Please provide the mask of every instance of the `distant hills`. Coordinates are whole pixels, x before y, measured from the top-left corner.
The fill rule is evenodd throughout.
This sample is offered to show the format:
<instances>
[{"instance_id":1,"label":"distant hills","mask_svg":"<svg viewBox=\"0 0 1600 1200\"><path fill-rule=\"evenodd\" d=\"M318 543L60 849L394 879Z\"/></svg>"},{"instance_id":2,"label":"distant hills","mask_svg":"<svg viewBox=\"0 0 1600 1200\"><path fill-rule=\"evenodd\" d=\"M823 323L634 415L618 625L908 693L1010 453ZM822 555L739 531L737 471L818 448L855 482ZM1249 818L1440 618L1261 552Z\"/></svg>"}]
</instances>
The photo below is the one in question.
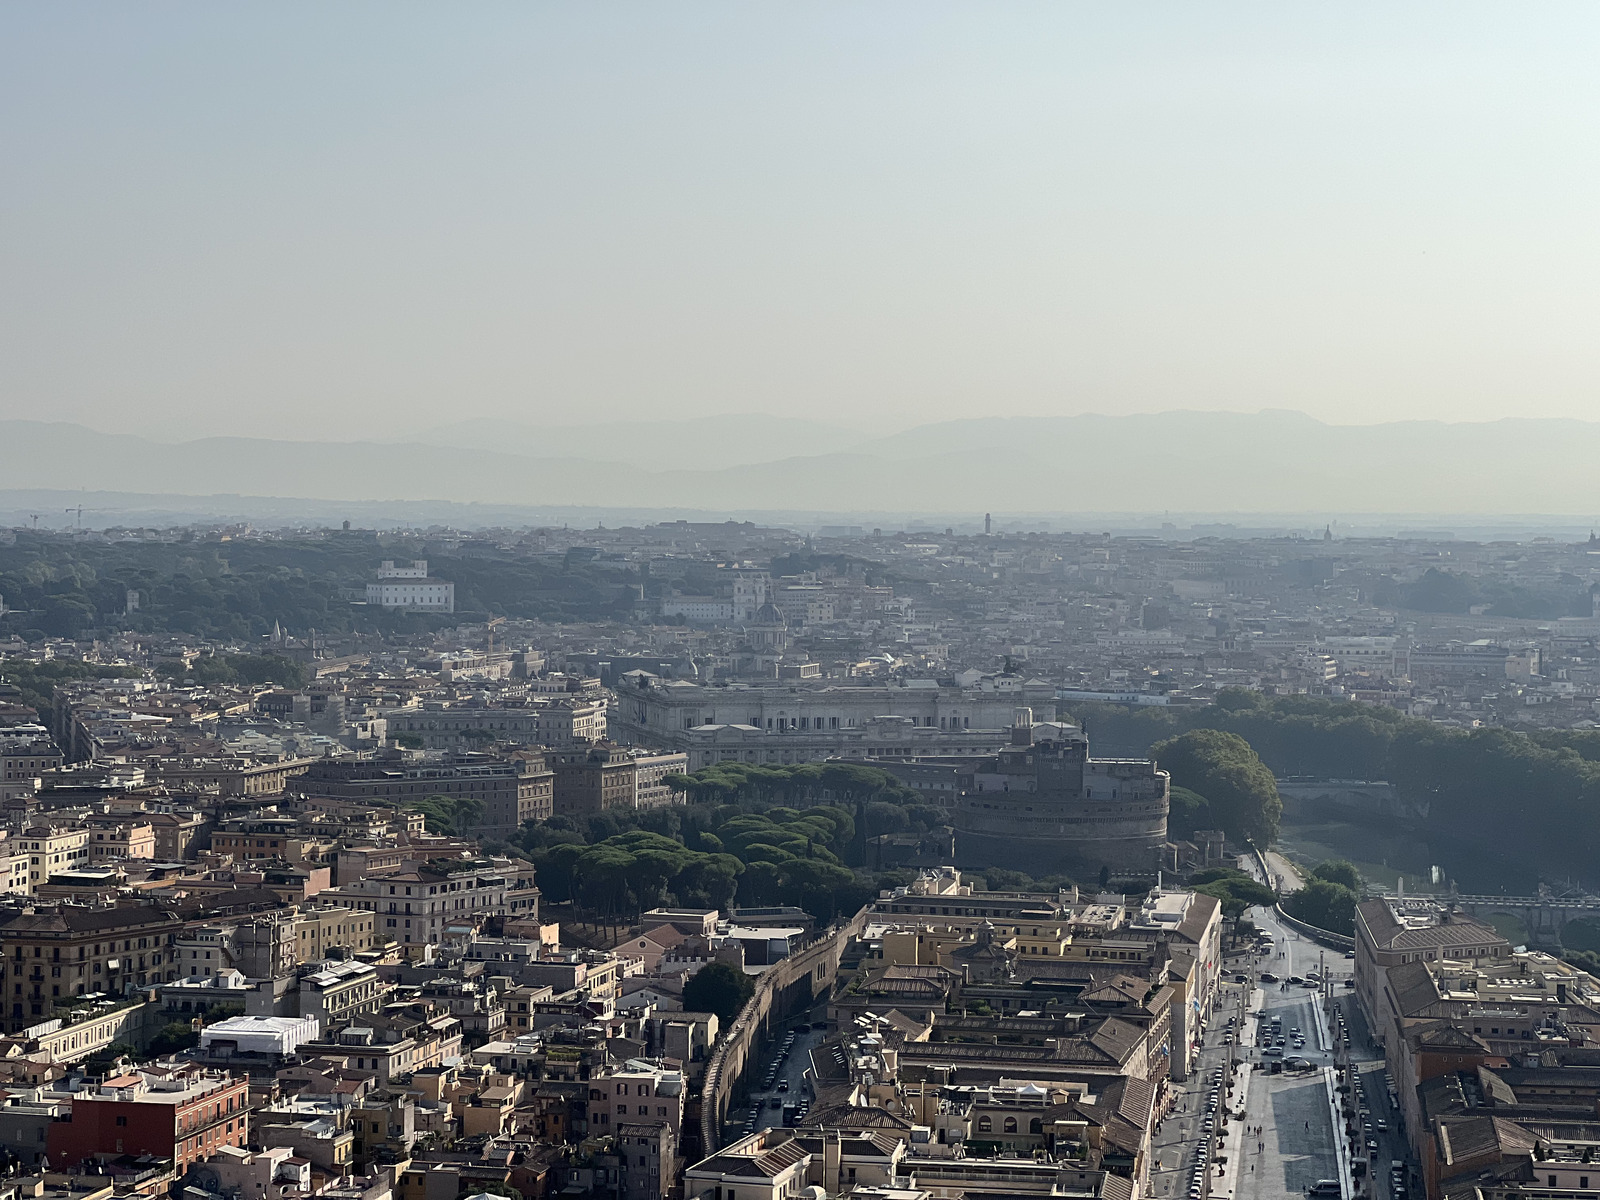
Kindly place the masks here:
<instances>
[{"instance_id":1,"label":"distant hills","mask_svg":"<svg viewBox=\"0 0 1600 1200\"><path fill-rule=\"evenodd\" d=\"M345 443L231 437L170 442L99 432L68 423L0 420L0 489L81 489L196 496L226 494L364 501L430 500L485 504L836 512L1073 512L1596 513L1600 505L1600 422L1514 419L1487 423L1408 422L1335 427L1294 412L1243 414L1181 411L1143 416L987 417L927 424L890 436L873 436L825 422L745 414L677 421L621 422L548 430L529 425L476 421L440 427L425 440Z\"/></svg>"}]
</instances>

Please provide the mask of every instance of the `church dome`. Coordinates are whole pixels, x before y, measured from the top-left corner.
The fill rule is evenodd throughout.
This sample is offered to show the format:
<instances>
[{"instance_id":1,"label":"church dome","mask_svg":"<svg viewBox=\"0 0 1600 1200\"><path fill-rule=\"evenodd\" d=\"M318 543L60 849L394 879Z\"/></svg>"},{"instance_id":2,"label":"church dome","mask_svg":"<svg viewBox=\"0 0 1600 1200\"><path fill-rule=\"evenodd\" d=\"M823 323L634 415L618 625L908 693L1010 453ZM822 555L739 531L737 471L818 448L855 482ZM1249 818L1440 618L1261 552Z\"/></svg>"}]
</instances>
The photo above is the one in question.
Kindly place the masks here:
<instances>
[{"instance_id":1,"label":"church dome","mask_svg":"<svg viewBox=\"0 0 1600 1200\"><path fill-rule=\"evenodd\" d=\"M769 600L757 610L754 617L754 624L760 626L786 627L787 623L782 613Z\"/></svg>"}]
</instances>

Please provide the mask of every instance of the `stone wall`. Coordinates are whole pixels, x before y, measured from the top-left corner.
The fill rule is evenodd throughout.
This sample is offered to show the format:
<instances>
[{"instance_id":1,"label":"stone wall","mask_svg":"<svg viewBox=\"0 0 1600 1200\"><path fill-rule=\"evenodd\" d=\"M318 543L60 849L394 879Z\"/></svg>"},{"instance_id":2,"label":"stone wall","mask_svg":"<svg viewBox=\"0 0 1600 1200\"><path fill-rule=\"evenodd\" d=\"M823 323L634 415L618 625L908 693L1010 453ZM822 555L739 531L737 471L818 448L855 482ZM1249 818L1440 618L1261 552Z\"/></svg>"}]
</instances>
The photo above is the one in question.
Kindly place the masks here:
<instances>
[{"instance_id":1,"label":"stone wall","mask_svg":"<svg viewBox=\"0 0 1600 1200\"><path fill-rule=\"evenodd\" d=\"M703 1152L709 1156L719 1148L721 1126L737 1084L777 1022L832 992L841 956L851 940L859 936L865 924L868 910L864 908L847 924L823 936L803 950L780 961L759 976L754 994L721 1038L708 1063L703 1086L700 1117Z\"/></svg>"}]
</instances>

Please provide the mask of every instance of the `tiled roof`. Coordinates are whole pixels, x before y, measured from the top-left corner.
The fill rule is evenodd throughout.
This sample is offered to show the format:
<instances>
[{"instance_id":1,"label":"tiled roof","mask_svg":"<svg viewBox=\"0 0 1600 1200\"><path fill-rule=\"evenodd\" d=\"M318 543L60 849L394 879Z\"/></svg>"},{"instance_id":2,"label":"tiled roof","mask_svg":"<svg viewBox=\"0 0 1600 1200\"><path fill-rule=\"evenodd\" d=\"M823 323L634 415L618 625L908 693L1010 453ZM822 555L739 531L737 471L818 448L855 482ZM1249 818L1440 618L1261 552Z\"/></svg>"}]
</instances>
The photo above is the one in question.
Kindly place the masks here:
<instances>
[{"instance_id":1,"label":"tiled roof","mask_svg":"<svg viewBox=\"0 0 1600 1200\"><path fill-rule=\"evenodd\" d=\"M697 1173L715 1173L727 1176L773 1179L808 1156L808 1152L798 1139L792 1137L755 1155L722 1153L696 1166Z\"/></svg>"},{"instance_id":2,"label":"tiled roof","mask_svg":"<svg viewBox=\"0 0 1600 1200\"><path fill-rule=\"evenodd\" d=\"M25 914L20 912L3 926L7 935L24 936L35 934L95 932L110 929L177 922L178 918L170 911L147 906L92 909L73 906L50 912Z\"/></svg>"},{"instance_id":3,"label":"tiled roof","mask_svg":"<svg viewBox=\"0 0 1600 1200\"><path fill-rule=\"evenodd\" d=\"M1183 918L1176 927L1175 932L1190 943L1198 944L1204 934L1206 929L1220 909L1221 901L1217 897L1195 892L1188 904Z\"/></svg>"},{"instance_id":4,"label":"tiled roof","mask_svg":"<svg viewBox=\"0 0 1600 1200\"><path fill-rule=\"evenodd\" d=\"M1357 905L1357 920L1366 927L1375 945L1379 948L1386 948L1394 934L1403 928L1393 915L1386 901L1379 898L1365 901Z\"/></svg>"},{"instance_id":5,"label":"tiled roof","mask_svg":"<svg viewBox=\"0 0 1600 1200\"><path fill-rule=\"evenodd\" d=\"M900 1131L910 1131L913 1127L911 1123L898 1116L880 1108L842 1104L811 1110L803 1121L805 1127L833 1129L888 1129Z\"/></svg>"},{"instance_id":6,"label":"tiled roof","mask_svg":"<svg viewBox=\"0 0 1600 1200\"><path fill-rule=\"evenodd\" d=\"M1473 920L1454 915L1427 926L1408 926L1396 920L1386 900L1379 898L1366 901L1357 906L1358 919L1367 929L1376 947L1383 950L1435 949L1448 947L1503 943L1504 939L1492 928Z\"/></svg>"},{"instance_id":7,"label":"tiled roof","mask_svg":"<svg viewBox=\"0 0 1600 1200\"><path fill-rule=\"evenodd\" d=\"M1132 1024L1115 1018L1107 1018L1090 1036L1089 1041L1120 1063L1125 1063L1144 1038L1144 1030Z\"/></svg>"},{"instance_id":8,"label":"tiled roof","mask_svg":"<svg viewBox=\"0 0 1600 1200\"><path fill-rule=\"evenodd\" d=\"M1426 963L1418 961L1389 967L1388 978L1390 987L1394 994L1398 1011L1404 1017L1427 1015L1425 1010L1439 1001L1440 996L1435 980Z\"/></svg>"},{"instance_id":9,"label":"tiled roof","mask_svg":"<svg viewBox=\"0 0 1600 1200\"><path fill-rule=\"evenodd\" d=\"M1480 1037L1461 1029L1452 1022L1442 1021L1422 1027L1413 1034L1418 1050L1451 1050L1482 1054L1491 1054L1490 1046Z\"/></svg>"}]
</instances>

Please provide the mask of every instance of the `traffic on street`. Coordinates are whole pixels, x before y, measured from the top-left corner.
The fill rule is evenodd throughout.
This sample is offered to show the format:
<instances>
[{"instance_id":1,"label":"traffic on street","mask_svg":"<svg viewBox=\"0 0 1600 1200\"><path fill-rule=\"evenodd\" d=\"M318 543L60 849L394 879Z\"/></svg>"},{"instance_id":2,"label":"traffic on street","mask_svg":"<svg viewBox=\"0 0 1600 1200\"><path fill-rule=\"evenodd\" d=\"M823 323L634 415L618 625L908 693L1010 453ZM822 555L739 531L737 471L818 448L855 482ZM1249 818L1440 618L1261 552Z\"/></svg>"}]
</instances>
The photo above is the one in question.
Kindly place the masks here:
<instances>
[{"instance_id":1,"label":"traffic on street","mask_svg":"<svg viewBox=\"0 0 1600 1200\"><path fill-rule=\"evenodd\" d=\"M1412 1200L1414 1178L1397 1101L1379 1049L1373 1044L1352 992L1353 953L1321 946L1285 925L1271 908L1248 913L1257 934L1242 953L1230 953L1191 1077L1174 1083L1169 1110L1155 1131L1151 1194L1181 1200L1269 1200L1294 1195L1371 1200Z\"/></svg>"},{"instance_id":2,"label":"traffic on street","mask_svg":"<svg viewBox=\"0 0 1600 1200\"><path fill-rule=\"evenodd\" d=\"M803 1015L776 1034L757 1067L746 1108L729 1110L726 1135L737 1136L760 1128L793 1125L809 1112L813 1094L810 1077L811 1051L825 1036L825 1024L820 1009L813 1019Z\"/></svg>"}]
</instances>

